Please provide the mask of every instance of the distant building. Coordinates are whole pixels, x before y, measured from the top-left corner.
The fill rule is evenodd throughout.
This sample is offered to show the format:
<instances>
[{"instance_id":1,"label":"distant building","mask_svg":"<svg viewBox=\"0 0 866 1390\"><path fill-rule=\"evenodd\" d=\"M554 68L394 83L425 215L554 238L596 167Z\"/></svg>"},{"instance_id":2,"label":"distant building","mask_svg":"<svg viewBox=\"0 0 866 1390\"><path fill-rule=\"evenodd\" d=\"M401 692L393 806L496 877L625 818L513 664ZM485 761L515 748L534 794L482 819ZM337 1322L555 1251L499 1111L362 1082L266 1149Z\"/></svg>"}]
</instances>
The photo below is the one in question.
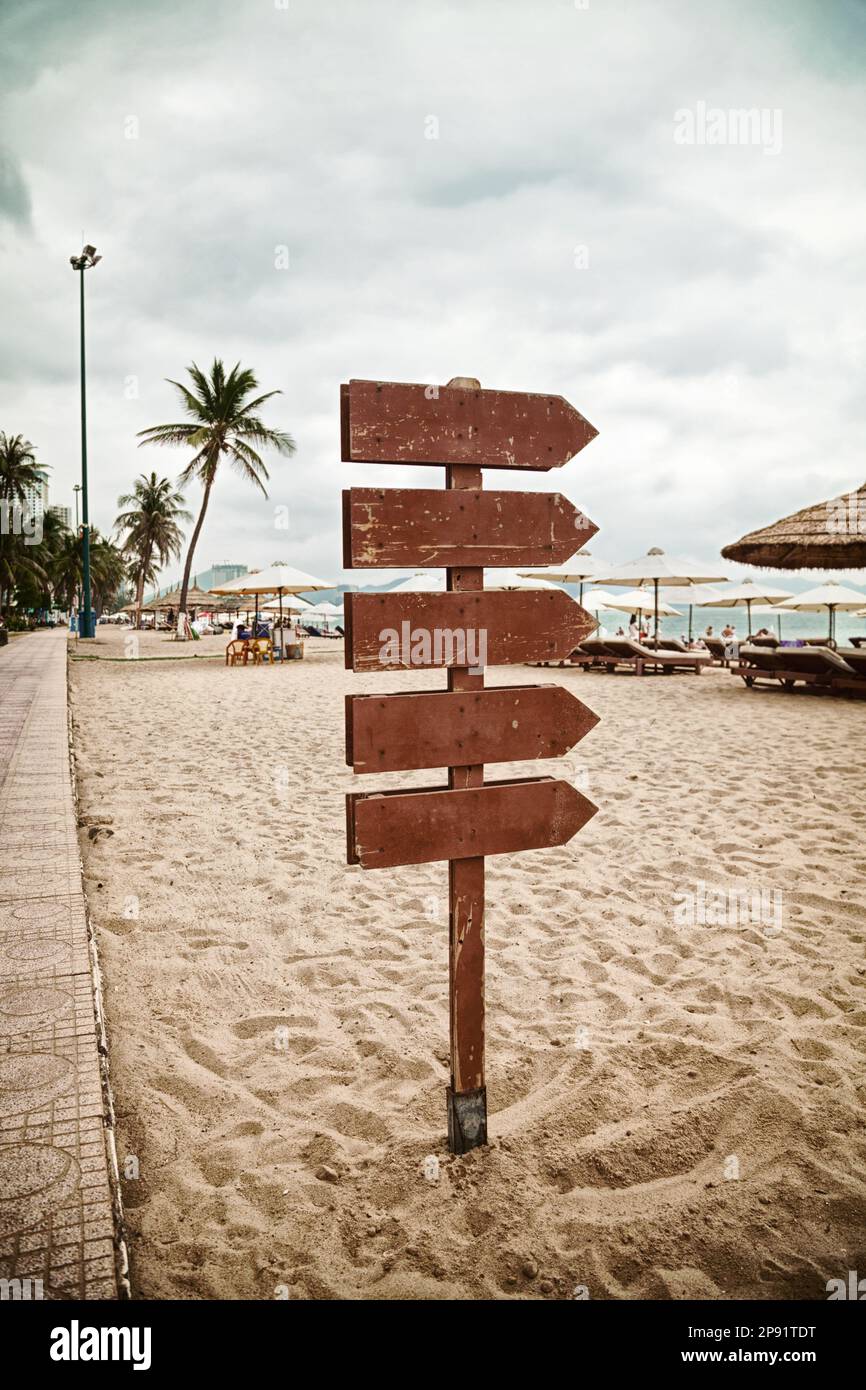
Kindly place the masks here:
<instances>
[{"instance_id":1,"label":"distant building","mask_svg":"<svg viewBox=\"0 0 866 1390\"><path fill-rule=\"evenodd\" d=\"M247 565L225 563L212 565L210 569L203 573L198 573L197 580L199 587L204 590L209 591L215 587L223 585L249 572Z\"/></svg>"},{"instance_id":2,"label":"distant building","mask_svg":"<svg viewBox=\"0 0 866 1390\"><path fill-rule=\"evenodd\" d=\"M190 576L190 585L194 584L203 590L209 591L215 586L219 586L248 573L248 566L233 564L216 564L204 573L194 568ZM182 574L168 582L160 581L159 593L163 595L180 589L182 580Z\"/></svg>"},{"instance_id":3,"label":"distant building","mask_svg":"<svg viewBox=\"0 0 866 1390\"><path fill-rule=\"evenodd\" d=\"M72 512L70 507L56 504L48 505L47 511L57 517L63 526L71 531L72 528Z\"/></svg>"},{"instance_id":4,"label":"distant building","mask_svg":"<svg viewBox=\"0 0 866 1390\"><path fill-rule=\"evenodd\" d=\"M34 484L25 484L24 489L24 502L29 516L35 518L42 517L48 508L48 483L44 480Z\"/></svg>"}]
</instances>

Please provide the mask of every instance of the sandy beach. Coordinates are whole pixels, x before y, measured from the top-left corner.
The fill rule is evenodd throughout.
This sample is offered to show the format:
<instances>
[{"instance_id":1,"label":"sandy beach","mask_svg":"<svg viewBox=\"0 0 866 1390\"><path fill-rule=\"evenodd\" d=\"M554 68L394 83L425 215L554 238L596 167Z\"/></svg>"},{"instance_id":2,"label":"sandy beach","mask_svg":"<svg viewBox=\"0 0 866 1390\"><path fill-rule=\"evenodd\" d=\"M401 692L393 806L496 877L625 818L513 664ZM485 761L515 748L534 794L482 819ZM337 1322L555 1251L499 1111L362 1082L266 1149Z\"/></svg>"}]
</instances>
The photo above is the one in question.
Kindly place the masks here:
<instances>
[{"instance_id":1,"label":"sandy beach","mask_svg":"<svg viewBox=\"0 0 866 1390\"><path fill-rule=\"evenodd\" d=\"M85 884L104 969L121 1167L140 1174L123 1182L134 1294L146 1298L820 1298L828 1279L865 1265L862 1094L866 1042L864 806L854 750L863 738L863 705L746 689L726 671L654 679L523 668L488 672L489 683L561 681L599 712L602 722L570 755L570 776L600 812L567 847L489 860L487 926L489 1147L458 1158L446 1152L444 1098L448 1069L446 866L365 873L345 865L344 791L360 783L343 764L343 693L442 686L436 674L355 677L344 670L341 642L310 641L305 661L277 669L226 669L219 660L77 661L70 665ZM688 905L712 900L716 889L764 894L758 920L721 921ZM101 627L95 653L122 659L124 634ZM179 649L156 635L141 635L141 657L174 655ZM381 786L430 782L429 773L381 778ZM428 1154L439 1157L439 1182L423 1177ZM206 639L196 653L220 652L221 639Z\"/></svg>"}]
</instances>

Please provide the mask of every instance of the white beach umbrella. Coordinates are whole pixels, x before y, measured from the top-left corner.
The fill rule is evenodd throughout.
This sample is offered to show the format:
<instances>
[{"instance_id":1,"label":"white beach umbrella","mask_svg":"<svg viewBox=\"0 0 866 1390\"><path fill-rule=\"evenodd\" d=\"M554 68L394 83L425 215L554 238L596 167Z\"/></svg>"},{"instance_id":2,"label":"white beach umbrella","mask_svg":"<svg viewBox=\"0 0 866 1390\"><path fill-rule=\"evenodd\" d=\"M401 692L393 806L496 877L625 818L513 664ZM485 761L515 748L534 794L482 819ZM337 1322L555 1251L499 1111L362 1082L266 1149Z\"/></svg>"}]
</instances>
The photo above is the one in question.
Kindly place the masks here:
<instances>
[{"instance_id":1,"label":"white beach umbrella","mask_svg":"<svg viewBox=\"0 0 866 1390\"><path fill-rule=\"evenodd\" d=\"M507 569L490 568L484 570L484 585L485 589L497 591L510 590L548 590L560 587L548 578L537 575L527 577L513 570Z\"/></svg>"},{"instance_id":2,"label":"white beach umbrella","mask_svg":"<svg viewBox=\"0 0 866 1390\"><path fill-rule=\"evenodd\" d=\"M323 601L310 606L310 611L315 614L327 617L337 617L342 616L344 611L342 606L338 606L328 601Z\"/></svg>"},{"instance_id":3,"label":"white beach umbrella","mask_svg":"<svg viewBox=\"0 0 866 1390\"><path fill-rule=\"evenodd\" d=\"M694 584L727 584L727 574L721 574L710 566L664 553L657 545L634 561L630 560L615 569L596 575L599 584L652 584L655 616L654 634L659 636L659 588L687 588Z\"/></svg>"},{"instance_id":4,"label":"white beach umbrella","mask_svg":"<svg viewBox=\"0 0 866 1390\"><path fill-rule=\"evenodd\" d=\"M581 607L595 619L597 627L601 626L603 613L607 610L615 609L618 601L615 595L598 588L592 587L585 590L582 597L579 601Z\"/></svg>"},{"instance_id":5,"label":"white beach umbrella","mask_svg":"<svg viewBox=\"0 0 866 1390\"><path fill-rule=\"evenodd\" d=\"M653 584L655 602L653 606L655 614L654 632L658 636L658 617L661 610L658 606L659 588L680 588L698 584L727 582L727 575L721 574L718 569L682 558L668 556L659 548L653 548L645 555L594 577L603 585Z\"/></svg>"},{"instance_id":6,"label":"white beach umbrella","mask_svg":"<svg viewBox=\"0 0 866 1390\"><path fill-rule=\"evenodd\" d=\"M307 612L314 606L308 601L296 595L287 595L261 605L260 612Z\"/></svg>"},{"instance_id":7,"label":"white beach umbrella","mask_svg":"<svg viewBox=\"0 0 866 1390\"><path fill-rule=\"evenodd\" d=\"M748 629L751 633L752 622L751 613L752 605L767 606L791 597L791 592L765 584L760 580L748 578L737 584L731 584L721 593L713 597L695 600L698 606L708 606L722 608L746 607Z\"/></svg>"},{"instance_id":8,"label":"white beach umbrella","mask_svg":"<svg viewBox=\"0 0 866 1390\"><path fill-rule=\"evenodd\" d=\"M780 606L768 604L760 607L759 613L761 618L770 617L776 617L777 621L777 630L780 641L782 634L781 618L787 614L790 614L791 610Z\"/></svg>"},{"instance_id":9,"label":"white beach umbrella","mask_svg":"<svg viewBox=\"0 0 866 1390\"><path fill-rule=\"evenodd\" d=\"M670 605L655 595L654 591L648 588L639 588L617 595L614 600L605 605L619 611L630 612L655 612L657 616L680 616L680 610Z\"/></svg>"},{"instance_id":10,"label":"white beach umbrella","mask_svg":"<svg viewBox=\"0 0 866 1390\"><path fill-rule=\"evenodd\" d=\"M445 574L441 571L430 571L428 572L417 572L391 588L388 592L395 593L424 592L445 592Z\"/></svg>"},{"instance_id":11,"label":"white beach umbrella","mask_svg":"<svg viewBox=\"0 0 866 1390\"><path fill-rule=\"evenodd\" d=\"M617 609L621 596L598 587L594 586L585 590L580 603L587 611L596 612L606 608Z\"/></svg>"},{"instance_id":12,"label":"white beach umbrella","mask_svg":"<svg viewBox=\"0 0 866 1390\"><path fill-rule=\"evenodd\" d=\"M835 615L838 610L856 612L863 606L865 595L844 586L833 580L826 580L823 584L813 589L793 596L779 605L784 611L819 612L826 608L829 613L830 639L835 640Z\"/></svg>"},{"instance_id":13,"label":"white beach umbrella","mask_svg":"<svg viewBox=\"0 0 866 1390\"><path fill-rule=\"evenodd\" d=\"M674 590L673 595L662 594L666 601L671 597L677 602L684 604L688 602L688 637L691 642L693 631L693 611L695 606L717 606L716 602L721 592L709 584L698 584L693 583Z\"/></svg>"},{"instance_id":14,"label":"white beach umbrella","mask_svg":"<svg viewBox=\"0 0 866 1390\"><path fill-rule=\"evenodd\" d=\"M213 589L212 593L224 595L254 595L256 616L259 610L259 597L263 594L276 594L280 600L284 594L298 594L312 591L334 589L333 581L324 581L281 562L277 562L262 571L250 572Z\"/></svg>"},{"instance_id":15,"label":"white beach umbrella","mask_svg":"<svg viewBox=\"0 0 866 1390\"><path fill-rule=\"evenodd\" d=\"M484 588L490 590L539 590L559 587L547 579L539 577L528 578L513 570L490 568L484 571ZM388 591L394 593L425 592L444 592L446 588L446 580L443 571L417 572Z\"/></svg>"},{"instance_id":16,"label":"white beach umbrella","mask_svg":"<svg viewBox=\"0 0 866 1390\"><path fill-rule=\"evenodd\" d=\"M610 568L609 563L600 558L592 556L588 551L583 550L576 553L559 568L552 567L542 570L518 571L524 577L545 579L565 583L576 583L580 585L579 602L583 602L584 582L594 578Z\"/></svg>"}]
</instances>

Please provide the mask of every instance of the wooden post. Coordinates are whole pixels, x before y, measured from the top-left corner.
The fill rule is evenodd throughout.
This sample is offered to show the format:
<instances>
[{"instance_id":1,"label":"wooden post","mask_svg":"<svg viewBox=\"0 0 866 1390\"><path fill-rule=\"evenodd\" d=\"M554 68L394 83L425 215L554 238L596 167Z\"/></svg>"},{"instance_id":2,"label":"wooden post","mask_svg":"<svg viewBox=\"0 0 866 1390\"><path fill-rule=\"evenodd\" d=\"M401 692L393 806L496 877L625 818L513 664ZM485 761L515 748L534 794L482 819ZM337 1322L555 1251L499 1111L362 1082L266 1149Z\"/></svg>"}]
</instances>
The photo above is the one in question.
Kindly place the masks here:
<instances>
[{"instance_id":1,"label":"wooden post","mask_svg":"<svg viewBox=\"0 0 866 1390\"><path fill-rule=\"evenodd\" d=\"M449 860L449 969L451 1082L447 1092L448 1140L451 1153L462 1153L487 1142L487 1112L485 1074L484 923L485 889L484 857ZM447 567L445 584L449 592L479 591L484 588L484 568L480 567ZM449 465L446 470L446 489L482 489L483 483L482 468L466 465ZM449 766L449 789L484 786L484 765ZM484 687L484 671L473 674L469 667L448 669L448 690L452 692L475 691ZM478 380L454 378L449 385L480 389ZM475 651L484 651L475 638Z\"/></svg>"}]
</instances>

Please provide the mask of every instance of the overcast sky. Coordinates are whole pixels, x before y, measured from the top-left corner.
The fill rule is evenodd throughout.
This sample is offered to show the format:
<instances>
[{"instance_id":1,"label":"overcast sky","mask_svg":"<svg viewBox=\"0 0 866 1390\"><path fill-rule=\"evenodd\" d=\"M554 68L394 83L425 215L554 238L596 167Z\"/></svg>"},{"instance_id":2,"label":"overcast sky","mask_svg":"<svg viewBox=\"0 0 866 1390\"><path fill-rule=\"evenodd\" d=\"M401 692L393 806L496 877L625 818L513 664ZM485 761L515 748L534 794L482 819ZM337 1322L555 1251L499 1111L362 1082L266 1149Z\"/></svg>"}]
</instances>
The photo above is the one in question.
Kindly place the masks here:
<instances>
[{"instance_id":1,"label":"overcast sky","mask_svg":"<svg viewBox=\"0 0 866 1390\"><path fill-rule=\"evenodd\" d=\"M268 500L226 470L215 489L194 569L225 560L256 567L280 558L327 579L354 578L341 570L340 489L352 483L426 482L425 471L340 464L338 385L352 377L437 382L472 374L485 386L563 393L599 428L599 437L558 475L523 475L510 486L564 489L601 527L592 550L619 563L655 546L712 562L723 544L796 508L864 481L866 8L862 0L460 0L178 0L120 5L102 0L1 0L4 81L0 95L0 245L4 331L0 337L0 429L29 436L51 473L51 501L70 504L79 466L77 281L68 262L86 238L105 255L87 279L91 516L110 530L118 497L144 469L176 476L187 459L179 450L136 449L136 430L181 417L167 378L218 356L254 367L263 389L280 388L265 417L297 439L294 459L273 458ZM763 111L764 132L755 143L700 143L701 107ZM275 528L275 508L289 506L290 530Z\"/></svg>"}]
</instances>

